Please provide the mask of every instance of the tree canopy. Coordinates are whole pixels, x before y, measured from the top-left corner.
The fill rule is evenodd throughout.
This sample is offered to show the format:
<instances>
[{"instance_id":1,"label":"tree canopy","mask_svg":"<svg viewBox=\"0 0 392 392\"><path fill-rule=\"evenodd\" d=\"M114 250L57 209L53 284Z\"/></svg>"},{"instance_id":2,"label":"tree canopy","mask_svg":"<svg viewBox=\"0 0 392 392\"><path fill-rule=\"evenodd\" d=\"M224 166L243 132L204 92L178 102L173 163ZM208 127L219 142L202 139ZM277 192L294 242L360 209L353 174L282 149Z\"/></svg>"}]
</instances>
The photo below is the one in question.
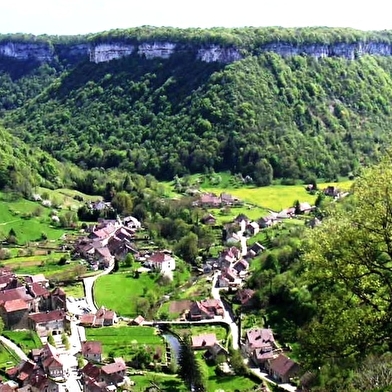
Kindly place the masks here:
<instances>
[{"instance_id":1,"label":"tree canopy","mask_svg":"<svg viewBox=\"0 0 392 392\"><path fill-rule=\"evenodd\" d=\"M349 356L357 356L381 350L388 351L392 349L391 334L392 322L392 159L388 155L381 163L364 171L353 187L350 203L346 206L334 205L321 225L310 231L305 241L303 261L306 271L304 275L308 287L316 304L316 314L302 332L300 338L311 361L322 361L329 358L338 359Z\"/></svg>"}]
</instances>

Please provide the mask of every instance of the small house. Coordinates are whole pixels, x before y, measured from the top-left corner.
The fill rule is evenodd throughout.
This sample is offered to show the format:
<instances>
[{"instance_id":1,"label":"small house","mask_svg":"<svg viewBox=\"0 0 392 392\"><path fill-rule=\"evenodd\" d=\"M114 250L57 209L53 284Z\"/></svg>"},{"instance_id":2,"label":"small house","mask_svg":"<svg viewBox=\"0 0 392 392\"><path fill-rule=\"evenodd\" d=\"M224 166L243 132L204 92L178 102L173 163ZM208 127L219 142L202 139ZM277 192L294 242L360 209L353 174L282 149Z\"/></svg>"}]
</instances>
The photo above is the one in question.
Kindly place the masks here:
<instances>
[{"instance_id":1,"label":"small house","mask_svg":"<svg viewBox=\"0 0 392 392\"><path fill-rule=\"evenodd\" d=\"M92 362L102 362L102 343L99 341L87 341L82 343L82 346L81 351L83 356L87 361Z\"/></svg>"},{"instance_id":2,"label":"small house","mask_svg":"<svg viewBox=\"0 0 392 392\"><path fill-rule=\"evenodd\" d=\"M282 383L289 383L291 378L295 376L299 373L300 368L299 364L292 360L284 354L279 354L277 357L267 361L266 368L270 376L275 380Z\"/></svg>"}]
</instances>

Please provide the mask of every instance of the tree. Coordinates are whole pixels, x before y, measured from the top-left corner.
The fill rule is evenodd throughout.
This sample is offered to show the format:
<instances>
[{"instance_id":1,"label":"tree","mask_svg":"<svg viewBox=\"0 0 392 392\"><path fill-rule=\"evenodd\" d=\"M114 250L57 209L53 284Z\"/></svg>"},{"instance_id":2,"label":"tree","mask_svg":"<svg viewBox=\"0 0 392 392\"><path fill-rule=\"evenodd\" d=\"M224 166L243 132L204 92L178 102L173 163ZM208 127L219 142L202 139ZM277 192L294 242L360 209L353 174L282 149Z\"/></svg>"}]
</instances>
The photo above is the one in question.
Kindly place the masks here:
<instances>
[{"instance_id":1,"label":"tree","mask_svg":"<svg viewBox=\"0 0 392 392\"><path fill-rule=\"evenodd\" d=\"M309 361L320 363L328 358L339 358L359 355L364 352L370 352L386 345L391 351L392 315L392 160L389 155L380 164L364 171L362 175L355 183L352 189L353 195L343 204L333 202L322 225L308 232L304 248L303 267L306 271L304 275L306 285L311 291L316 307L316 315L307 324L300 337L304 353Z\"/></svg>"},{"instance_id":2,"label":"tree","mask_svg":"<svg viewBox=\"0 0 392 392\"><path fill-rule=\"evenodd\" d=\"M50 345L55 346L55 341L52 333L50 331L47 337L47 341Z\"/></svg>"},{"instance_id":3,"label":"tree","mask_svg":"<svg viewBox=\"0 0 392 392\"><path fill-rule=\"evenodd\" d=\"M124 262L124 266L128 268L132 266L135 260L133 255L132 253L128 253L125 258L123 264Z\"/></svg>"},{"instance_id":4,"label":"tree","mask_svg":"<svg viewBox=\"0 0 392 392\"><path fill-rule=\"evenodd\" d=\"M12 227L9 232L6 241L7 239L8 244L17 244L17 238L15 230Z\"/></svg>"},{"instance_id":5,"label":"tree","mask_svg":"<svg viewBox=\"0 0 392 392\"><path fill-rule=\"evenodd\" d=\"M205 391L205 387L203 383L202 376L200 371L199 364L196 358L191 346L189 337L185 336L181 342L181 348L179 356L179 372L180 376L184 381L190 391Z\"/></svg>"},{"instance_id":6,"label":"tree","mask_svg":"<svg viewBox=\"0 0 392 392\"><path fill-rule=\"evenodd\" d=\"M78 221L78 214L72 211L67 211L67 212L59 217L61 226L67 228L75 226Z\"/></svg>"},{"instance_id":7,"label":"tree","mask_svg":"<svg viewBox=\"0 0 392 392\"><path fill-rule=\"evenodd\" d=\"M111 202L112 206L119 214L130 215L132 212L133 206L133 202L132 198L128 193L123 191L116 194L113 198Z\"/></svg>"},{"instance_id":8,"label":"tree","mask_svg":"<svg viewBox=\"0 0 392 392\"><path fill-rule=\"evenodd\" d=\"M61 341L63 345L64 345L66 350L69 350L70 348L70 344L68 336L64 333L61 336Z\"/></svg>"},{"instance_id":9,"label":"tree","mask_svg":"<svg viewBox=\"0 0 392 392\"><path fill-rule=\"evenodd\" d=\"M175 247L175 253L180 257L186 261L192 263L194 263L198 254L198 236L194 233L191 232L180 240Z\"/></svg>"}]
</instances>

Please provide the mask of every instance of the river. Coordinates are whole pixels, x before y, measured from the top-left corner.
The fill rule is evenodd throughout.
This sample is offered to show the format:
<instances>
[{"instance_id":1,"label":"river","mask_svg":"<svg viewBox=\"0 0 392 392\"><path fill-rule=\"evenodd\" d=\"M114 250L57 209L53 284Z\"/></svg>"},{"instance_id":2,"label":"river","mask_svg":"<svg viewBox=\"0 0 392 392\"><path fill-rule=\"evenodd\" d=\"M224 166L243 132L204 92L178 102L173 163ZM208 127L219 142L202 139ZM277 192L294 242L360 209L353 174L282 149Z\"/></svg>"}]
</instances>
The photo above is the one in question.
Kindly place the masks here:
<instances>
[{"instance_id":1,"label":"river","mask_svg":"<svg viewBox=\"0 0 392 392\"><path fill-rule=\"evenodd\" d=\"M170 346L172 355L178 365L179 356L180 356L181 345L177 337L174 335L166 331L164 332L166 333L162 333L162 337L167 341Z\"/></svg>"}]
</instances>

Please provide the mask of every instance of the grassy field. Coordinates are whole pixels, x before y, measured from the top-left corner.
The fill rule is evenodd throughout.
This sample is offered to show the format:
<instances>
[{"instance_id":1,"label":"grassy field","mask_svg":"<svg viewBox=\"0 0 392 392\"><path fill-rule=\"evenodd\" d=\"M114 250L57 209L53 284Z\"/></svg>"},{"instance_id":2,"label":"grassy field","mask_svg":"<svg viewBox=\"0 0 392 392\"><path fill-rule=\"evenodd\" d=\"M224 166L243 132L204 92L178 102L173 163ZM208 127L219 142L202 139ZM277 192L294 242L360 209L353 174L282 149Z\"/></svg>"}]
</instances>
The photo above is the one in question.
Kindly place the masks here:
<instances>
[{"instance_id":1,"label":"grassy field","mask_svg":"<svg viewBox=\"0 0 392 392\"><path fill-rule=\"evenodd\" d=\"M246 206L242 207L234 207L227 209L217 209L219 208L212 209L208 209L208 212L212 214L216 218L218 226L225 223L232 222L238 215L242 214L246 215L249 219L253 220L257 220L267 215L268 215L268 210L264 208L255 206Z\"/></svg>"},{"instance_id":2,"label":"grassy field","mask_svg":"<svg viewBox=\"0 0 392 392\"><path fill-rule=\"evenodd\" d=\"M194 325L190 326L173 325L169 328L181 336L185 336L189 335L194 336L210 333L215 333L216 337L219 342L225 342L228 336L228 332L226 328L222 326L216 325L204 325L198 326Z\"/></svg>"},{"instance_id":3,"label":"grassy field","mask_svg":"<svg viewBox=\"0 0 392 392\"><path fill-rule=\"evenodd\" d=\"M36 332L32 331L3 331L3 335L7 338L12 341L16 344L27 354L33 349L42 347L42 343Z\"/></svg>"},{"instance_id":4,"label":"grassy field","mask_svg":"<svg viewBox=\"0 0 392 392\"><path fill-rule=\"evenodd\" d=\"M143 391L152 386L152 383L159 386L162 391L171 392L184 392L188 390L182 380L177 375L173 375L162 373L148 372L144 375L139 375L131 376L131 380L135 382L135 388L132 390L139 391Z\"/></svg>"},{"instance_id":5,"label":"grassy field","mask_svg":"<svg viewBox=\"0 0 392 392\"><path fill-rule=\"evenodd\" d=\"M45 234L48 240L58 240L63 234L65 230L51 226L51 224L49 215L52 209L45 208L39 205L38 203L22 199L15 201L6 201L0 198L0 238L6 238L12 228L16 234L16 238L19 244L24 244L30 241L40 241L43 233Z\"/></svg>"},{"instance_id":6,"label":"grassy field","mask_svg":"<svg viewBox=\"0 0 392 392\"><path fill-rule=\"evenodd\" d=\"M17 240L19 244L24 244L30 241L40 241L43 232L48 240L58 240L63 234L65 230L52 225L51 217L54 207L49 208L42 206L40 202L31 201L21 198L16 198L11 194L0 192L0 238L5 238L11 229L15 231ZM35 192L41 195L41 197L48 198L56 208L59 216L70 210L76 211L86 201L92 201L102 199L100 196L89 196L74 190L62 189L52 190L38 187ZM83 199L83 201L75 200L76 195Z\"/></svg>"},{"instance_id":7,"label":"grassy field","mask_svg":"<svg viewBox=\"0 0 392 392\"><path fill-rule=\"evenodd\" d=\"M56 279L57 281L66 280L79 274L81 270L80 264L76 261L69 264L62 265L58 265L59 259L64 255L60 253L53 253L49 255L17 257L1 261L1 265L6 266L18 274L38 274L43 273L47 279Z\"/></svg>"},{"instance_id":8,"label":"grassy field","mask_svg":"<svg viewBox=\"0 0 392 392\"><path fill-rule=\"evenodd\" d=\"M137 316L136 299L143 297L150 291L160 295L162 291L156 281L156 274L141 273L139 278L134 278L131 271L125 271L121 270L114 274L105 275L98 278L94 286L94 292L95 300L98 306L104 305L106 307L115 310L120 316L133 317Z\"/></svg>"},{"instance_id":9,"label":"grassy field","mask_svg":"<svg viewBox=\"0 0 392 392\"><path fill-rule=\"evenodd\" d=\"M95 281L94 290L95 300L98 306L103 306L115 310L119 315L127 317L134 317L138 315L137 308L137 300L143 298L148 299L153 305L158 303L162 296L176 290L176 288L189 280L190 273L183 262L176 261L177 268L174 272L174 278L173 282L163 282L161 276L156 273L150 273L144 272L140 274L138 278L134 277L133 269L120 268L117 273L102 276ZM135 263L133 268L137 268L141 264Z\"/></svg>"},{"instance_id":10,"label":"grassy field","mask_svg":"<svg viewBox=\"0 0 392 392\"><path fill-rule=\"evenodd\" d=\"M312 195L305 191L305 184L291 185L273 185L265 187L256 187L244 184L239 181L233 176L228 173L217 173L209 176L203 175L193 175L188 177L187 182L190 185L199 188L201 191L214 193L218 195L223 192L231 194L237 197L245 202L253 204L264 209L270 209L274 211L278 211L293 206L295 201L314 203L316 199L317 195ZM335 186L343 190L349 190L353 182L348 180L343 180L338 182L323 182L318 184L318 188L322 190L329 185ZM166 187L173 186L173 182L166 183ZM248 216L253 219L254 217Z\"/></svg>"},{"instance_id":11,"label":"grassy field","mask_svg":"<svg viewBox=\"0 0 392 392\"><path fill-rule=\"evenodd\" d=\"M81 298L84 297L84 287L82 282L76 282L63 286L61 286L61 289L66 293L67 297Z\"/></svg>"},{"instance_id":12,"label":"grassy field","mask_svg":"<svg viewBox=\"0 0 392 392\"><path fill-rule=\"evenodd\" d=\"M20 361L17 355L2 344L0 342L0 368L5 369L11 368L12 367L18 364Z\"/></svg>"},{"instance_id":13,"label":"grassy field","mask_svg":"<svg viewBox=\"0 0 392 392\"><path fill-rule=\"evenodd\" d=\"M203 188L203 191L208 192L220 193L223 192L229 193L246 202L254 204L261 207L275 211L280 211L285 208L292 207L297 199L301 202L308 202L313 205L317 197L318 196L306 192L304 185L272 185L267 187L251 188L246 187L238 189L224 188ZM347 181L340 183L335 183L335 185L343 189L349 189L351 185L351 182ZM319 188L322 189L327 186L326 182L325 184L319 184ZM333 185L334 183L328 183L328 185Z\"/></svg>"},{"instance_id":14,"label":"grassy field","mask_svg":"<svg viewBox=\"0 0 392 392\"><path fill-rule=\"evenodd\" d=\"M65 188L61 188L54 190L43 188L38 187L36 192L42 195L46 194L52 202L54 204L61 205L62 209L67 209L76 210L84 203L89 201L93 201L102 200L102 196L97 196L87 195L82 193L78 191ZM81 201L74 199L75 196L79 197L83 199L83 201Z\"/></svg>"},{"instance_id":15,"label":"grassy field","mask_svg":"<svg viewBox=\"0 0 392 392\"><path fill-rule=\"evenodd\" d=\"M162 337L157 334L158 330L152 327L122 326L115 327L93 328L86 328L86 337L88 341L97 340L102 342L104 357L112 356L117 357L121 356L126 360L130 360L135 353L140 347L147 346L152 350L159 348L164 352L164 347L165 345Z\"/></svg>"}]
</instances>

